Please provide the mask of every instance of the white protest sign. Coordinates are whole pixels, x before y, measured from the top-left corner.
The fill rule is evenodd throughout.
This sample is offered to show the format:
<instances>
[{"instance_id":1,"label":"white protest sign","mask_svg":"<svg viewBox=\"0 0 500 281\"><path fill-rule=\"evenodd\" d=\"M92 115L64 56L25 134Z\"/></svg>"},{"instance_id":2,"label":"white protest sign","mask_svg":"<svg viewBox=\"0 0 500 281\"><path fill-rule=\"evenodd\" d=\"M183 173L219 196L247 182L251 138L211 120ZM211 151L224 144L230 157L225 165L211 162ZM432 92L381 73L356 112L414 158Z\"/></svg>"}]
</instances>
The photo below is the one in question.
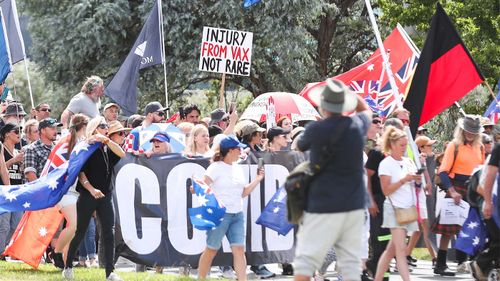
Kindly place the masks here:
<instances>
[{"instance_id":1,"label":"white protest sign","mask_svg":"<svg viewBox=\"0 0 500 281\"><path fill-rule=\"evenodd\" d=\"M459 206L455 204L452 198L444 198L442 202L440 214L440 224L447 225L462 225L468 217L469 209L470 207L468 203L461 199Z\"/></svg>"},{"instance_id":2,"label":"white protest sign","mask_svg":"<svg viewBox=\"0 0 500 281\"><path fill-rule=\"evenodd\" d=\"M252 49L253 33L249 32L209 27L204 27L200 53L199 70L213 72L239 75L244 76L249 76L250 74Z\"/></svg>"}]
</instances>

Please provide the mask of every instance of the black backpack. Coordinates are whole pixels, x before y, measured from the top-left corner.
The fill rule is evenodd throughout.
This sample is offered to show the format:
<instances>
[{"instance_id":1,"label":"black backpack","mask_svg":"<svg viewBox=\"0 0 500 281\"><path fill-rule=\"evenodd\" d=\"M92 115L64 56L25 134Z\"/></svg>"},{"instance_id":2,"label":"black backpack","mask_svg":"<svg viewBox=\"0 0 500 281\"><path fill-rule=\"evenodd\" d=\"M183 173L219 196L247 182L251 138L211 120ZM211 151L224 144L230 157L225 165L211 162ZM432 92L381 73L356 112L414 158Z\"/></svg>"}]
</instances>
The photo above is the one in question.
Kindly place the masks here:
<instances>
[{"instance_id":1,"label":"black backpack","mask_svg":"<svg viewBox=\"0 0 500 281\"><path fill-rule=\"evenodd\" d=\"M466 182L465 185L467 189L467 199L471 208L479 208L481 202L480 202L482 198L480 194L477 193L477 188L478 188L482 172L482 169L478 169L478 170L474 172Z\"/></svg>"}]
</instances>

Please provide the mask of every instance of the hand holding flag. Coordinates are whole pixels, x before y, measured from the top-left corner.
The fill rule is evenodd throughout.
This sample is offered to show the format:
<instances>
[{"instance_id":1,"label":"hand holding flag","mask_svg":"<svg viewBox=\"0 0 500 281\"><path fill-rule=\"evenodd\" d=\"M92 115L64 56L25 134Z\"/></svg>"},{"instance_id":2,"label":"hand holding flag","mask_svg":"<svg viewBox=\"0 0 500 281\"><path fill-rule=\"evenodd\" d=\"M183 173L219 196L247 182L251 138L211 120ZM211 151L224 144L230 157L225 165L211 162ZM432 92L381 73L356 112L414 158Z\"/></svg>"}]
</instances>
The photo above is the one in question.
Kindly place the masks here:
<instances>
[{"instance_id":1,"label":"hand holding flag","mask_svg":"<svg viewBox=\"0 0 500 281\"><path fill-rule=\"evenodd\" d=\"M211 188L207 185L201 182L197 182L194 178L192 181L193 189L195 195L198 203L201 206L194 208L189 208L188 212L189 214L192 225L197 229L202 230L209 230L219 226L226 212L226 208L221 205L217 200Z\"/></svg>"}]
</instances>

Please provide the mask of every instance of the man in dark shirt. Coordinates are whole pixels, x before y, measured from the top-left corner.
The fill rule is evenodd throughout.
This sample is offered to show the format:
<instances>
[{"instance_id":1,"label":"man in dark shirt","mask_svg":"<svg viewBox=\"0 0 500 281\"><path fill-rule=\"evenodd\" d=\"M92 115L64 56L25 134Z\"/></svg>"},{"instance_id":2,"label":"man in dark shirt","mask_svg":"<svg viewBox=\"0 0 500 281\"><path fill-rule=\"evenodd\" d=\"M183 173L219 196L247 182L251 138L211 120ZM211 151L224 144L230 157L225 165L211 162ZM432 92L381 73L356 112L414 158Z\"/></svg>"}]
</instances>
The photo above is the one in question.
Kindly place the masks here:
<instances>
[{"instance_id":1,"label":"man in dark shirt","mask_svg":"<svg viewBox=\"0 0 500 281\"><path fill-rule=\"evenodd\" d=\"M341 273L346 280L359 280L361 275L361 259L364 212L366 205L366 189L364 181L363 156L363 150L366 134L371 122L372 113L362 98L351 92L342 82L328 78L326 85L319 88L321 100L316 103L320 105L320 110L325 119L308 125L298 141L298 149L302 151L310 150L311 165L323 163L325 155L325 147L335 150L335 154L315 177L308 189L307 206L297 236L297 245L294 263L295 267L295 280L301 281L310 280L316 269L320 267L329 249L333 246L336 250ZM336 134L340 134L340 138L332 147L331 140ZM352 112L354 109L357 113L351 117L343 116L342 113Z\"/></svg>"}]
</instances>

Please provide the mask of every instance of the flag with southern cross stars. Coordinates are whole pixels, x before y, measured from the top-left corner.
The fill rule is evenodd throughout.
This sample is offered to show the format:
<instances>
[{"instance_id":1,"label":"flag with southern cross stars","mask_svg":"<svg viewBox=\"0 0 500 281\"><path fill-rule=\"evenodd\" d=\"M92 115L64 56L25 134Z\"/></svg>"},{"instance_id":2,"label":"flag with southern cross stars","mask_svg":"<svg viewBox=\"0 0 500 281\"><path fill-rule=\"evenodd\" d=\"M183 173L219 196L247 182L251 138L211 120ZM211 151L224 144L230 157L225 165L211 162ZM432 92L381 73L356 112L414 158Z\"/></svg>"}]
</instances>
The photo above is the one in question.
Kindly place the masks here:
<instances>
[{"instance_id":1,"label":"flag with southern cross stars","mask_svg":"<svg viewBox=\"0 0 500 281\"><path fill-rule=\"evenodd\" d=\"M470 208L468 217L464 223L455 244L455 248L460 250L472 256L476 254L478 251L482 250L486 242L487 234L486 228L479 215L477 210L474 208Z\"/></svg>"},{"instance_id":2,"label":"flag with southern cross stars","mask_svg":"<svg viewBox=\"0 0 500 281\"><path fill-rule=\"evenodd\" d=\"M286 201L287 195L286 191L284 187L280 187L267 204L261 213L261 214L257 220L256 223L273 230L284 236L287 235L290 230L293 229L294 225L289 223L287 217L287 210Z\"/></svg>"},{"instance_id":3,"label":"flag with southern cross stars","mask_svg":"<svg viewBox=\"0 0 500 281\"><path fill-rule=\"evenodd\" d=\"M20 211L39 210L51 207L57 204L75 181L81 168L90 156L101 144L95 143L91 145L85 142L80 142L74 149L70 157L69 163L65 163L49 172L49 173L32 182L20 185L6 185L0 186L0 213Z\"/></svg>"},{"instance_id":4,"label":"flag with southern cross stars","mask_svg":"<svg viewBox=\"0 0 500 281\"><path fill-rule=\"evenodd\" d=\"M199 207L189 208L188 211L192 225L197 229L202 230L210 230L220 225L226 212L226 208L221 205L217 200L213 191L209 186L201 182L197 182L193 178L192 183L196 199L197 200L193 200L194 206L196 201Z\"/></svg>"}]
</instances>

